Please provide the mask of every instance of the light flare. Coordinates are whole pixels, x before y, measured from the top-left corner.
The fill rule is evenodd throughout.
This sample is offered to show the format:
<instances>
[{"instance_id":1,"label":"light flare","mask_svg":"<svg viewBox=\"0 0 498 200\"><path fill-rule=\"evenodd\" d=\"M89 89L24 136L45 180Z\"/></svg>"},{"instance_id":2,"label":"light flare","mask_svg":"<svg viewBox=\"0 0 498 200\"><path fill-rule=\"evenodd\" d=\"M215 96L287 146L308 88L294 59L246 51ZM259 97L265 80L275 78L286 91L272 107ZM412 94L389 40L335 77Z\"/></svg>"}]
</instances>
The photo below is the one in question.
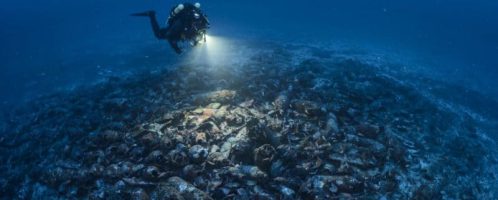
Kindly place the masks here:
<instances>
[{"instance_id":1,"label":"light flare","mask_svg":"<svg viewBox=\"0 0 498 200\"><path fill-rule=\"evenodd\" d=\"M228 41L224 38L210 35L206 35L206 42L202 43L195 47L191 50L186 58L188 62L192 62L198 64L206 64L213 67L218 67L222 66L227 63L227 59L229 59L230 49L230 45Z\"/></svg>"}]
</instances>

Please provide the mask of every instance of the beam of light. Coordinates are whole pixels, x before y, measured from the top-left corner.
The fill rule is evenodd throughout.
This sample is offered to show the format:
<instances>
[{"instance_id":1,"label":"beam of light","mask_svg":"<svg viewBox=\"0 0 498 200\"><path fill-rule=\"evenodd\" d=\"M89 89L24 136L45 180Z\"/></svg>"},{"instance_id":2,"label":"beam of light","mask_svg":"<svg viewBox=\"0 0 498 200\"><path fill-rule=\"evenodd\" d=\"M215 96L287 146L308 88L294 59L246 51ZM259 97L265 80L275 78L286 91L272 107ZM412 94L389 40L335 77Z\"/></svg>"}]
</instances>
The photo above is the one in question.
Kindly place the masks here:
<instances>
[{"instance_id":1,"label":"beam of light","mask_svg":"<svg viewBox=\"0 0 498 200\"><path fill-rule=\"evenodd\" d=\"M192 48L185 58L187 62L198 64L208 65L212 67L220 67L225 65L229 63L231 47L230 42L226 39L219 37L210 35L206 35L206 42L198 45L198 46Z\"/></svg>"}]
</instances>

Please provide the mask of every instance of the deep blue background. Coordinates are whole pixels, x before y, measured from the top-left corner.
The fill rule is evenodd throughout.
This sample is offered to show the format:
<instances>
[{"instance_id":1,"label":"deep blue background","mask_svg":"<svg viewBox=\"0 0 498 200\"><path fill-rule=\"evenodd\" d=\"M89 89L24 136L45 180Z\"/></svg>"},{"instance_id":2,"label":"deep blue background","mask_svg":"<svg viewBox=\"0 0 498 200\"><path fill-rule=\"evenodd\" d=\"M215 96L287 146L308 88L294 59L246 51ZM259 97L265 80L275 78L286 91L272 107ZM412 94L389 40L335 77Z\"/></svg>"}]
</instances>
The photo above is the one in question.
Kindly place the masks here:
<instances>
[{"instance_id":1,"label":"deep blue background","mask_svg":"<svg viewBox=\"0 0 498 200\"><path fill-rule=\"evenodd\" d=\"M480 86L485 94L498 96L495 80L498 74L498 1L488 0L473 1L467 0L357 0L339 1L331 0L299 1L281 0L273 1L253 0L247 1L206 0L200 1L212 24L212 33L226 37L238 38L245 35L255 38L288 41L347 41L360 47L366 46L389 50L401 55L415 56L421 63L425 63L435 71L446 73L448 78L454 80L464 79ZM161 21L165 20L171 6L182 1L150 0L145 1L129 0L97 0L75 1L51 0L3 0L0 4L0 56L1 60L0 87L0 102L4 105L15 104L25 98L82 83L89 83L98 79L104 67L110 74L133 70L134 68L147 70L148 67L124 65L128 60L145 56L162 56L174 62L175 57L164 43L155 40L152 34L147 20L129 17L129 13L151 9L157 10ZM162 50L164 54L150 55L151 49Z\"/></svg>"}]
</instances>

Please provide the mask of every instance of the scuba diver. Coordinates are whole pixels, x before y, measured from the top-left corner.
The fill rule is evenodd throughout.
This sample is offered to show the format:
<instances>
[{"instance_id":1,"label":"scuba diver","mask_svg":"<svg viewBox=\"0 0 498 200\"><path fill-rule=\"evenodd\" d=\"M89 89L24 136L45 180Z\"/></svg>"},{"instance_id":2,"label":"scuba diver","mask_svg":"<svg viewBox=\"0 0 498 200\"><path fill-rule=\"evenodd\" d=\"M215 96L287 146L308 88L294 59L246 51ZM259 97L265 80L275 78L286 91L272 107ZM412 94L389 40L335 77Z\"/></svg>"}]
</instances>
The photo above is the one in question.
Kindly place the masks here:
<instances>
[{"instance_id":1,"label":"scuba diver","mask_svg":"<svg viewBox=\"0 0 498 200\"><path fill-rule=\"evenodd\" d=\"M190 4L192 3L184 3L176 6L177 7L172 8L168 19L166 28L161 28L157 21L155 11L147 11L145 12L132 14L132 16L142 16L149 17L154 34L159 39L166 39L177 54L181 54L182 50L177 43L184 41L189 41L192 46L196 46L202 39L205 43L206 37L206 32L209 27L209 22L206 15L203 14L200 9L200 3Z\"/></svg>"}]
</instances>

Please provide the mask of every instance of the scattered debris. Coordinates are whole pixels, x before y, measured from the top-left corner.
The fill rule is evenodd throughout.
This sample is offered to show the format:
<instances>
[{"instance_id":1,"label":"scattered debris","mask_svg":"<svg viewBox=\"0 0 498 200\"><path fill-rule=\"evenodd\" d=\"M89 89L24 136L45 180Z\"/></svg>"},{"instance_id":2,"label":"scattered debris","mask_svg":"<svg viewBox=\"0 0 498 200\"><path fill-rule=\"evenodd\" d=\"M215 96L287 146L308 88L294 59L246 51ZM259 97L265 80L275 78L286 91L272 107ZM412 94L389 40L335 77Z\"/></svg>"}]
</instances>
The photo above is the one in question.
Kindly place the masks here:
<instances>
[{"instance_id":1,"label":"scattered debris","mask_svg":"<svg viewBox=\"0 0 498 200\"><path fill-rule=\"evenodd\" d=\"M48 96L32 102L26 112L19 113L0 138L0 198L41 199L161 199L496 199L496 171L490 170L489 166L496 166L497 161L483 142L476 136L476 123L455 113L442 109L415 89L383 75L381 70L354 60L337 58L326 51L313 50L320 60L310 58L295 65L291 52L281 49L257 55L247 63L222 70L223 76L211 74L207 66L194 68L187 66L153 75L117 80L67 94Z\"/></svg>"}]
</instances>

